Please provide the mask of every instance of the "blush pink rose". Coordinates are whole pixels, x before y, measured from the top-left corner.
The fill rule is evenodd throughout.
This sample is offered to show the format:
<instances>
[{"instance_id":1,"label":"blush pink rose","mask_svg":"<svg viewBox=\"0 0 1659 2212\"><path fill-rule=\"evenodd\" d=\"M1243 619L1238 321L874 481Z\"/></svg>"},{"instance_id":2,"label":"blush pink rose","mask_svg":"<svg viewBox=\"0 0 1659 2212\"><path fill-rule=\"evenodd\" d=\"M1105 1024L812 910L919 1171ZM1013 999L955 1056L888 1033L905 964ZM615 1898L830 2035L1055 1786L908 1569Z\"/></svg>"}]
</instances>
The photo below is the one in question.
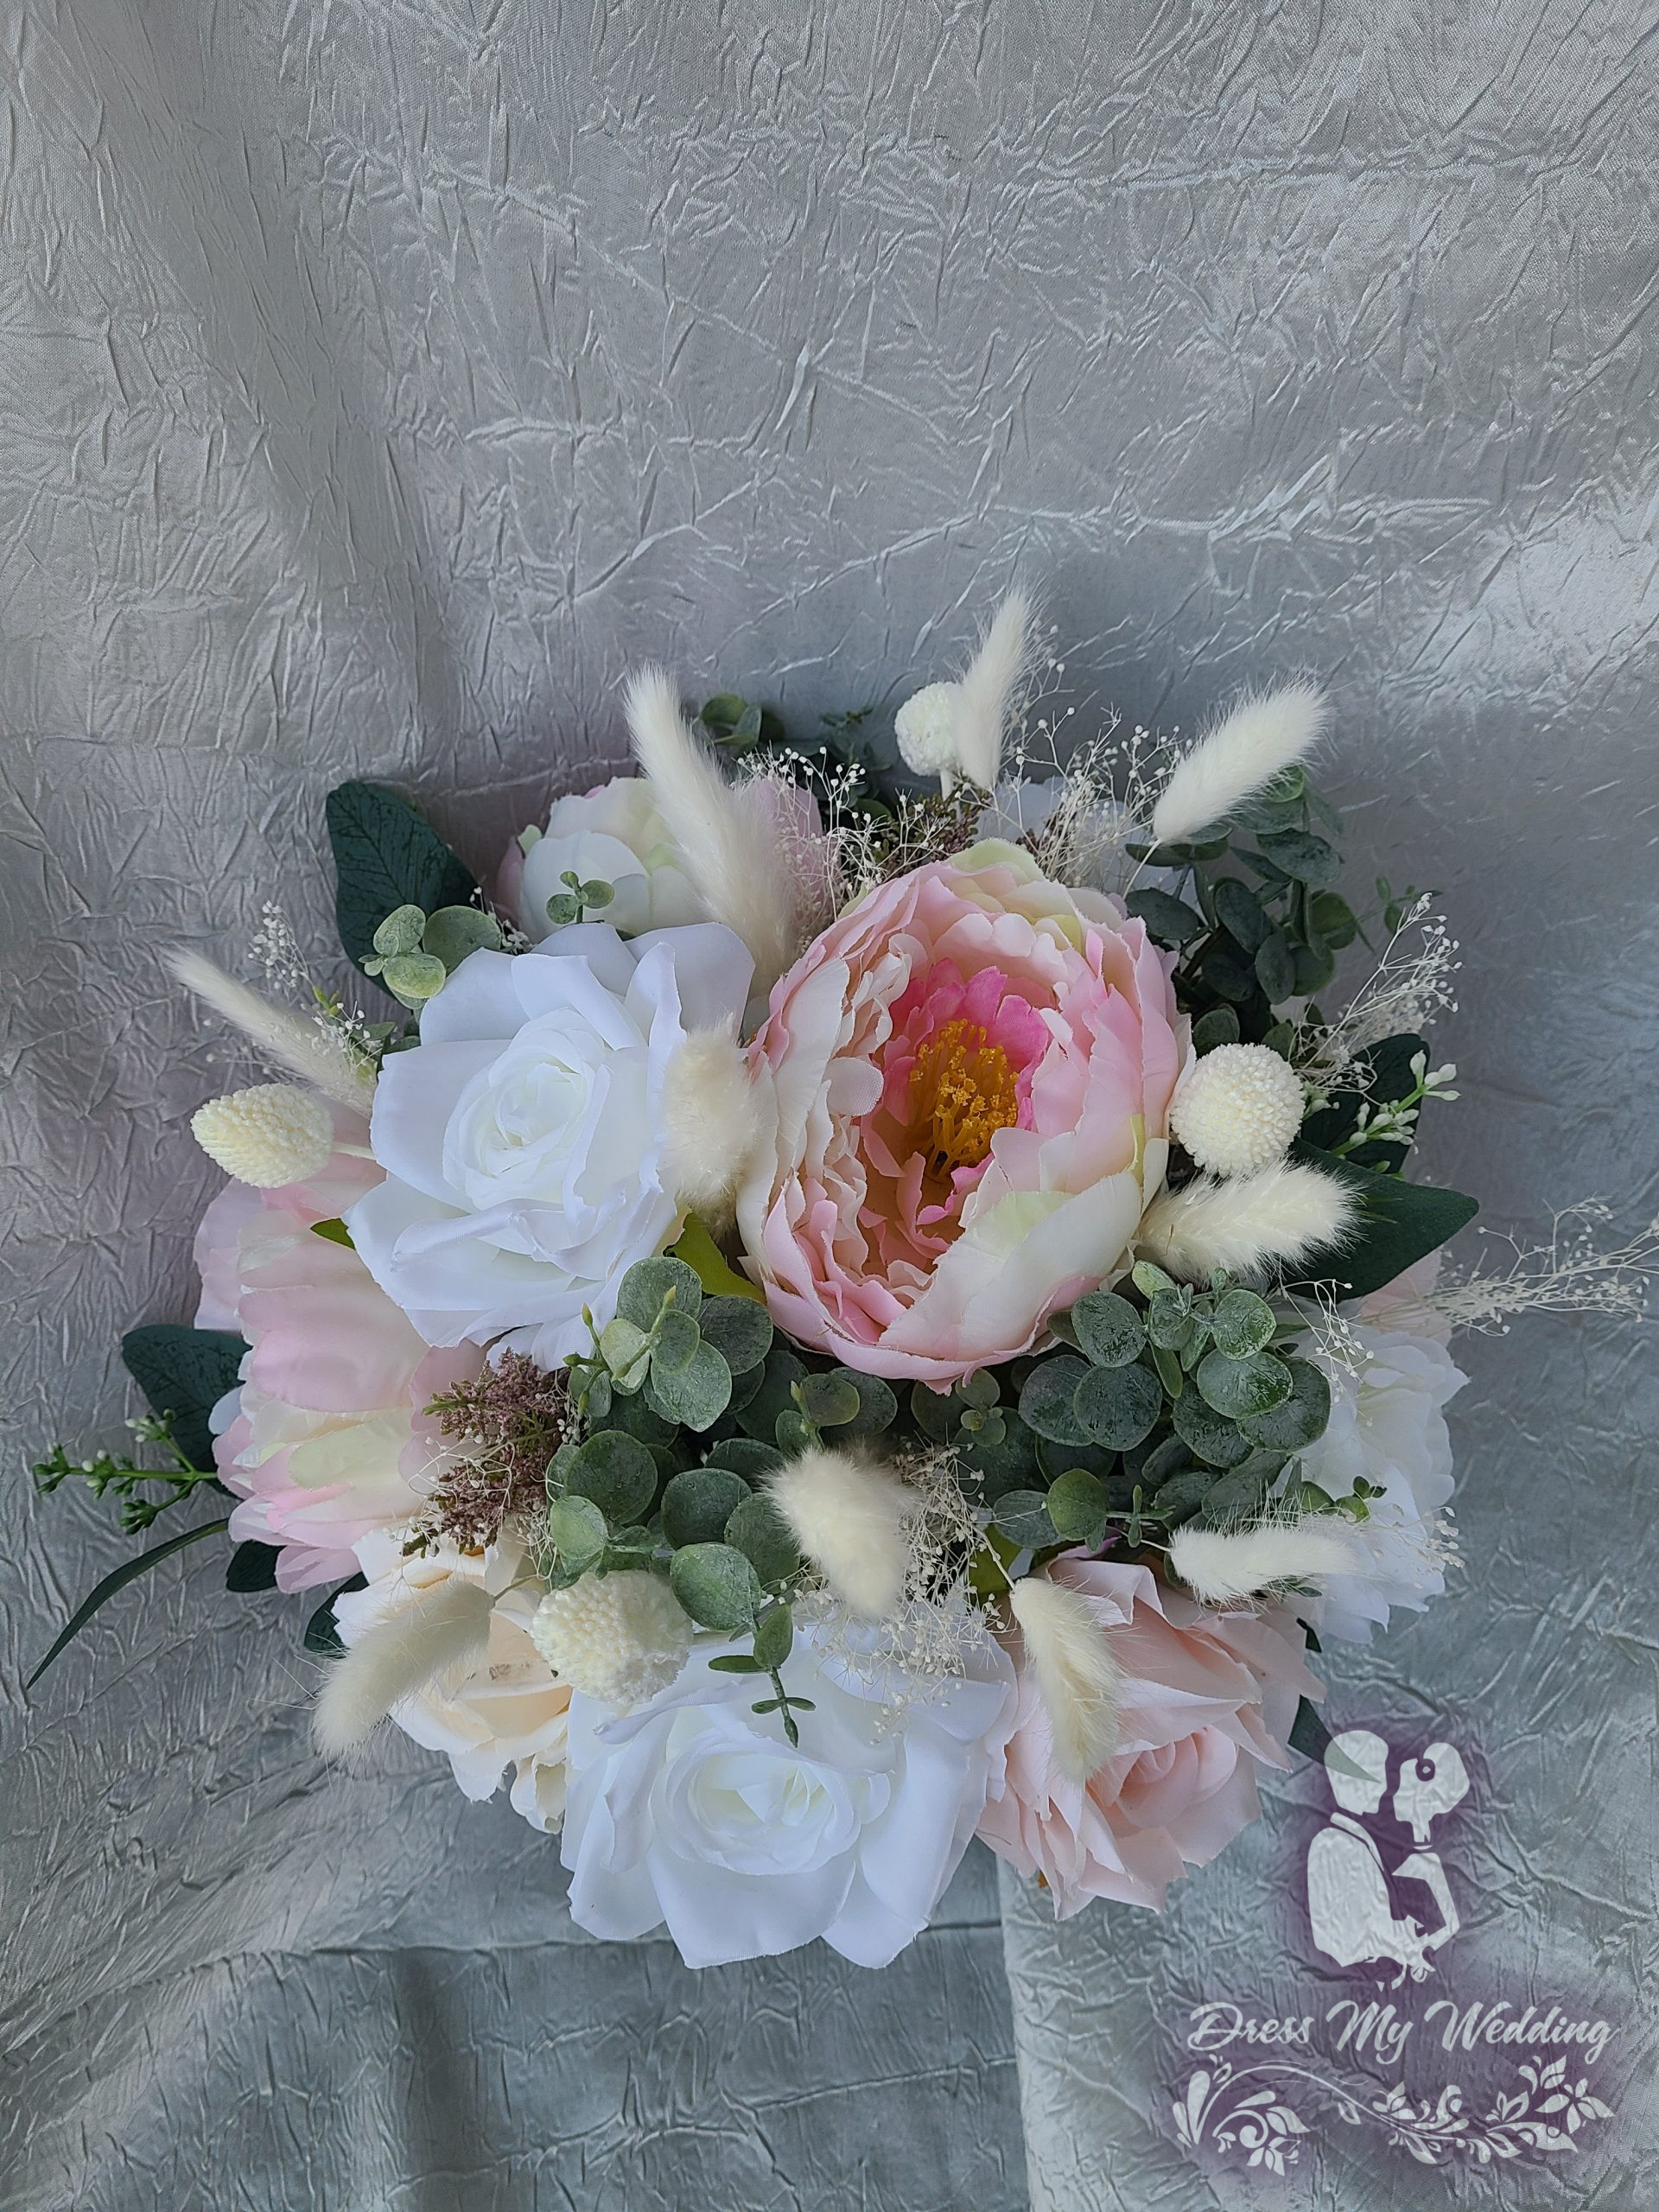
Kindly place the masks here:
<instances>
[{"instance_id":1,"label":"blush pink rose","mask_svg":"<svg viewBox=\"0 0 1659 2212\"><path fill-rule=\"evenodd\" d=\"M1306 1667L1302 1629L1281 1609L1218 1614L1162 1586L1147 1567L1066 1555L1049 1564L1049 1579L1084 1593L1107 1637L1120 1676L1117 1751L1084 1785L1058 1769L1046 1709L1013 1636L1020 1700L1002 1797L988 1804L978 1832L991 1848L1028 1876L1040 1875L1052 1893L1057 1918L1067 1918L1096 1897L1161 1909L1168 1884L1190 1866L1209 1864L1259 1813L1256 1767L1287 1768L1287 1740L1300 1697L1321 1694Z\"/></svg>"},{"instance_id":2,"label":"blush pink rose","mask_svg":"<svg viewBox=\"0 0 1659 2212\"><path fill-rule=\"evenodd\" d=\"M406 1519L419 1505L444 1457L442 1445L421 1416L433 1397L481 1370L483 1353L474 1346L431 1351L349 1247L315 1234L313 1224L334 1217L381 1178L374 1163L339 1152L311 1182L265 1192L232 1184L207 1208L194 1247L204 1287L197 1325L237 1330L249 1341L240 1387L215 1409L215 1459L221 1480L244 1500L231 1514L231 1535L278 1547L277 1586L289 1592L347 1578L358 1570L354 1545L366 1534ZM339 1109L335 1132L342 1144L366 1144L367 1122Z\"/></svg>"},{"instance_id":3,"label":"blush pink rose","mask_svg":"<svg viewBox=\"0 0 1659 2212\"><path fill-rule=\"evenodd\" d=\"M1122 1268L1142 1211L1165 1179L1167 1106L1192 1053L1170 982L1171 962L1113 898L1050 882L1023 849L994 840L876 887L831 925L775 987L750 1056L757 1085L772 1109L772 1127L740 1192L739 1217L748 1265L782 1331L859 1370L940 1386L1032 1348L1052 1313Z\"/></svg>"}]
</instances>

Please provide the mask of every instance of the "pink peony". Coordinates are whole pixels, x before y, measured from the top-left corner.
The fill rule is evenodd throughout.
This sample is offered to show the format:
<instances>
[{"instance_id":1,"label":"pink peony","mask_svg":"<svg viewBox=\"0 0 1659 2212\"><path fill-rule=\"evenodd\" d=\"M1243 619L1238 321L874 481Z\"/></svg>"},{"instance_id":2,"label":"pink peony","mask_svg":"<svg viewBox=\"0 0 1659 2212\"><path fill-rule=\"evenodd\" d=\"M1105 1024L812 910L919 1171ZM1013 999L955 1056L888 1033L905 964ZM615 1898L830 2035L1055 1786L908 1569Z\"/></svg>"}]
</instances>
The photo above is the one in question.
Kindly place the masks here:
<instances>
[{"instance_id":1,"label":"pink peony","mask_svg":"<svg viewBox=\"0 0 1659 2212\"><path fill-rule=\"evenodd\" d=\"M406 1519L422 1500L442 1450L420 1417L432 1397L479 1372L484 1355L474 1346L432 1352L348 1247L314 1234L312 1224L333 1217L380 1179L375 1165L339 1153L313 1182L264 1192L232 1184L207 1208L195 1244L204 1287L198 1325L237 1329L250 1343L240 1389L224 1402L214 1452L221 1479L245 1501L231 1515L231 1535L278 1546L277 1585L289 1592L348 1577L358 1570L353 1545L367 1532ZM336 1129L342 1142L363 1144L368 1125L340 1109Z\"/></svg>"},{"instance_id":2,"label":"pink peony","mask_svg":"<svg viewBox=\"0 0 1659 2212\"><path fill-rule=\"evenodd\" d=\"M1051 1314L1121 1269L1141 1214L1166 1173L1167 1106L1192 1053L1169 980L1170 961L1114 899L1051 883L1020 848L993 841L876 887L831 925L777 985L751 1056L758 1083L775 1106L775 1141L763 1146L740 1198L739 1218L748 1261L781 1330L860 1370L941 1385L1032 1348Z\"/></svg>"},{"instance_id":3,"label":"pink peony","mask_svg":"<svg viewBox=\"0 0 1659 2212\"><path fill-rule=\"evenodd\" d=\"M1052 1894L1057 1917L1066 1918L1097 1896L1160 1909L1168 1884L1191 1866L1209 1864L1259 1814L1255 1766L1287 1767L1286 1744L1300 1696L1320 1694L1305 1663L1302 1630L1281 1610L1218 1614L1160 1585L1147 1568L1071 1554L1050 1564L1049 1577L1087 1596L1109 1641L1119 1675L1118 1750L1085 1785L1070 1779L1057 1767L1050 1725L1032 1675L1013 1639L1020 1687L1017 1720L1007 1753L1007 1789L987 1808L978 1834L1025 1875L1040 1874Z\"/></svg>"}]
</instances>

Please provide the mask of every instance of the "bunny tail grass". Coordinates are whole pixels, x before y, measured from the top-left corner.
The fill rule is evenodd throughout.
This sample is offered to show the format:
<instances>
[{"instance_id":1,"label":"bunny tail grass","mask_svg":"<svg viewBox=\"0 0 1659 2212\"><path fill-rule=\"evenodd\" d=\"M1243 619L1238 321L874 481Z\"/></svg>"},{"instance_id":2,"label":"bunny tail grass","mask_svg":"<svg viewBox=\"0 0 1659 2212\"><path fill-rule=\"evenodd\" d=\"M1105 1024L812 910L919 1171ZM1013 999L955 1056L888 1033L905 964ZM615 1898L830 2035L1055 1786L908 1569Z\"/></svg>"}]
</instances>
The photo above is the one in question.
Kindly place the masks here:
<instances>
[{"instance_id":1,"label":"bunny tail grass","mask_svg":"<svg viewBox=\"0 0 1659 2212\"><path fill-rule=\"evenodd\" d=\"M1247 697L1221 722L1198 741L1176 766L1154 807L1151 822L1154 836L1159 843L1179 842L1229 820L1236 809L1281 772L1304 759L1325 729L1326 706L1319 689L1309 682L1298 680L1262 697Z\"/></svg>"},{"instance_id":2,"label":"bunny tail grass","mask_svg":"<svg viewBox=\"0 0 1659 2212\"><path fill-rule=\"evenodd\" d=\"M487 1647L493 1600L480 1586L455 1578L432 1594L419 1596L372 1627L333 1664L314 1713L313 1733L318 1750L336 1757L360 1745L401 1701L440 1675L454 1674L482 1657Z\"/></svg>"},{"instance_id":3,"label":"bunny tail grass","mask_svg":"<svg viewBox=\"0 0 1659 2212\"><path fill-rule=\"evenodd\" d=\"M1219 1605L1247 1599L1280 1582L1319 1580L1354 1572L1361 1562L1351 1524L1325 1515L1278 1521L1269 1519L1235 1530L1205 1529L1190 1523L1175 1531L1171 1540L1170 1565L1202 1603Z\"/></svg>"},{"instance_id":4,"label":"bunny tail grass","mask_svg":"<svg viewBox=\"0 0 1659 2212\"><path fill-rule=\"evenodd\" d=\"M1216 1268L1243 1276L1294 1264L1324 1248L1344 1242L1356 1225L1356 1203L1342 1185L1310 1166L1279 1164L1249 1175L1220 1180L1202 1174L1177 1192L1164 1191L1143 1215L1135 1238L1136 1250L1180 1281L1204 1281Z\"/></svg>"},{"instance_id":5,"label":"bunny tail grass","mask_svg":"<svg viewBox=\"0 0 1659 2212\"><path fill-rule=\"evenodd\" d=\"M993 791L998 780L1007 717L1025 671L1029 650L1033 607L1027 594L1016 589L1007 596L984 634L976 654L958 684L953 718L956 750L962 776L984 791Z\"/></svg>"},{"instance_id":6,"label":"bunny tail grass","mask_svg":"<svg viewBox=\"0 0 1659 2212\"><path fill-rule=\"evenodd\" d=\"M730 785L683 720L675 687L663 671L647 666L629 679L625 709L635 754L657 792L661 812L671 825L687 869L710 916L733 930L754 958L756 988L766 991L793 959L798 949L795 896L781 840L747 792Z\"/></svg>"},{"instance_id":7,"label":"bunny tail grass","mask_svg":"<svg viewBox=\"0 0 1659 2212\"><path fill-rule=\"evenodd\" d=\"M275 1005L196 952L171 954L168 963L176 981L245 1034L268 1064L299 1077L331 1099L366 1114L372 1103L376 1078L372 1065L340 1037L308 1017Z\"/></svg>"},{"instance_id":8,"label":"bunny tail grass","mask_svg":"<svg viewBox=\"0 0 1659 2212\"><path fill-rule=\"evenodd\" d=\"M834 1593L854 1612L869 1619L892 1617L903 1599L910 1554L906 1525L911 1499L900 1480L869 1459L843 1449L821 1447L801 1453L770 1479L770 1490L803 1554L818 1569Z\"/></svg>"},{"instance_id":9,"label":"bunny tail grass","mask_svg":"<svg viewBox=\"0 0 1659 2212\"><path fill-rule=\"evenodd\" d=\"M1016 1581L1007 1602L1020 1629L1053 1737L1057 1758L1063 1770L1075 1781L1087 1781L1110 1756L1116 1742L1117 1672L1108 1639L1085 1598L1077 1591L1038 1575Z\"/></svg>"}]
</instances>

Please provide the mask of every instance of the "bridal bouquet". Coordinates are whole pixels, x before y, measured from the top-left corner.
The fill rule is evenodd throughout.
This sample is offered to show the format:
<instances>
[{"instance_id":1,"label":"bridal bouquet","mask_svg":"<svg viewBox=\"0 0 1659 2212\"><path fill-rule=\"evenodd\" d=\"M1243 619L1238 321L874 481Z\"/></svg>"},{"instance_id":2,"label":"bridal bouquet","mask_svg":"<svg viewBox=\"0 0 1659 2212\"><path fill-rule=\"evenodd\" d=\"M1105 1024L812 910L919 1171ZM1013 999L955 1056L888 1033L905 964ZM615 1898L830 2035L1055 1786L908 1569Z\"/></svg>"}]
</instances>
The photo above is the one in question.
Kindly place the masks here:
<instances>
[{"instance_id":1,"label":"bridal bouquet","mask_svg":"<svg viewBox=\"0 0 1659 2212\"><path fill-rule=\"evenodd\" d=\"M1041 716L1045 645L1018 595L1004 604L963 673L909 697L884 755L857 715L798 747L766 710L722 696L690 721L666 677L646 671L626 695L638 773L557 801L483 888L422 818L388 791L347 783L327 800L345 953L385 1000L376 1020L303 984L291 934L269 920L264 992L184 954L179 976L279 1075L202 1105L194 1132L231 1179L201 1221L195 1325L136 1328L123 1351L154 1413L135 1427L149 1458L52 1452L36 1476L118 1495L130 1530L220 1491L235 1504L137 1555L92 1593L48 1659L117 1588L179 1548L225 1535L232 1589L310 1592L303 1641L318 1657L317 1743L340 1755L388 1720L559 1841L576 1923L607 1938L667 1929L689 1963L712 1966L824 1939L855 1962L883 1965L922 1929L975 1834L1074 1910L1095 1897L1152 1905L1256 1815L1258 1773L1325 1744L1309 1655L1442 1591L1452 1544L1449 1332L1535 1305L1629 1303L1652 1240L1604 1259L1581 1236L1500 1274L1437 1279L1435 1255L1476 1202L1405 1174L1424 1106L1456 1096L1421 1032L1451 1002L1455 949L1424 900L1387 886L1363 915L1338 891L1339 818L1307 776L1325 713L1308 685L1247 701L1183 753L1112 727L1067 758ZM1375 953L1358 995L1325 1012L1341 952L1363 939Z\"/></svg>"}]
</instances>

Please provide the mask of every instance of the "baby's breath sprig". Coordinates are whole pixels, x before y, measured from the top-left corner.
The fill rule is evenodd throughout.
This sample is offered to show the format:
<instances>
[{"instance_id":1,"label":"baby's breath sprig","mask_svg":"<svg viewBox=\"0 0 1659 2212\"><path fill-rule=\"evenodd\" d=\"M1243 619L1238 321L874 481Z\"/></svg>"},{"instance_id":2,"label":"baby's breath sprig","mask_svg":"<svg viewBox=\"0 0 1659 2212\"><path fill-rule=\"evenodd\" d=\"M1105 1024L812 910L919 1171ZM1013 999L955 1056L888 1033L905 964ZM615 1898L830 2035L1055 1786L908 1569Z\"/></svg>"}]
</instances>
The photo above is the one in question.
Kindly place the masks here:
<instances>
[{"instance_id":1,"label":"baby's breath sprig","mask_svg":"<svg viewBox=\"0 0 1659 2212\"><path fill-rule=\"evenodd\" d=\"M67 1480L84 1480L97 1498L112 1492L121 1499L119 1524L124 1534L138 1534L149 1528L162 1513L192 1495L203 1483L219 1487L216 1469L194 1467L175 1440L171 1416L143 1415L125 1424L138 1443L163 1450L174 1464L162 1468L145 1467L129 1457L102 1452L77 1461L60 1442L32 1468L35 1486L43 1495L55 1491ZM163 1494L158 1497L143 1494L149 1486L158 1486Z\"/></svg>"}]
</instances>

